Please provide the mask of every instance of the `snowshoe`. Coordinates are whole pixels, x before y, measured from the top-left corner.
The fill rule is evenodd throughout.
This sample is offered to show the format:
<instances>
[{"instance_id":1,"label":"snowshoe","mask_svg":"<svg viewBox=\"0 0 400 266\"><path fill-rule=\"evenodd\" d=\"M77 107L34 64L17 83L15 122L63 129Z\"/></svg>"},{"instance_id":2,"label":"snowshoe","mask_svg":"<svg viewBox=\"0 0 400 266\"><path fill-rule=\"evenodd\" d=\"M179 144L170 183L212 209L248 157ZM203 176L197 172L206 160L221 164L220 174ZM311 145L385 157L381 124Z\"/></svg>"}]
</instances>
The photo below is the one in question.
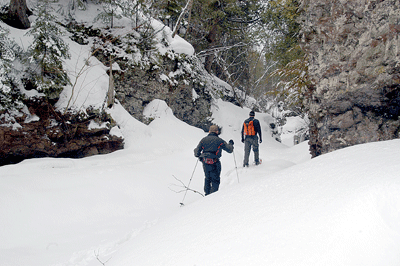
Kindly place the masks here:
<instances>
[{"instance_id":1,"label":"snowshoe","mask_svg":"<svg viewBox=\"0 0 400 266\"><path fill-rule=\"evenodd\" d=\"M255 164L256 166L262 164L262 159L259 159L259 161L254 162L254 166Z\"/></svg>"}]
</instances>

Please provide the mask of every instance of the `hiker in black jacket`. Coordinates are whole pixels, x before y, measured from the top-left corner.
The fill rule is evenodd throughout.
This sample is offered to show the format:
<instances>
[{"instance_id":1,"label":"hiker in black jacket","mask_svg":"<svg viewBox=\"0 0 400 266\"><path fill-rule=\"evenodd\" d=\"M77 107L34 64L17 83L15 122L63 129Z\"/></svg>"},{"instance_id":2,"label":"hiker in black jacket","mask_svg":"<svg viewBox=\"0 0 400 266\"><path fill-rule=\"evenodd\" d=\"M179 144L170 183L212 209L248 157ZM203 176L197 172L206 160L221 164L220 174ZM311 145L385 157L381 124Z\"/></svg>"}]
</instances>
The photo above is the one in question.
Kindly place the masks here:
<instances>
[{"instance_id":1,"label":"hiker in black jacket","mask_svg":"<svg viewBox=\"0 0 400 266\"><path fill-rule=\"evenodd\" d=\"M257 165L260 164L259 155L259 147L258 140L260 144L262 142L262 138L260 122L256 119L254 118L256 114L252 110L249 114L249 118L245 120L242 127L241 136L241 141L244 142L245 146L245 151L244 158L243 167L248 167L249 165L249 157L251 148L253 148L255 164Z\"/></svg>"},{"instance_id":2,"label":"hiker in black jacket","mask_svg":"<svg viewBox=\"0 0 400 266\"><path fill-rule=\"evenodd\" d=\"M220 182L221 164L219 159L222 154L222 149L232 154L234 147L233 148L234 143L231 139L228 144L222 139L218 137L219 133L218 126L212 125L209 129L209 134L200 141L198 145L194 150L194 154L199 160L203 162L203 168L205 175L205 183L204 187L205 195L210 194L218 190Z\"/></svg>"}]
</instances>

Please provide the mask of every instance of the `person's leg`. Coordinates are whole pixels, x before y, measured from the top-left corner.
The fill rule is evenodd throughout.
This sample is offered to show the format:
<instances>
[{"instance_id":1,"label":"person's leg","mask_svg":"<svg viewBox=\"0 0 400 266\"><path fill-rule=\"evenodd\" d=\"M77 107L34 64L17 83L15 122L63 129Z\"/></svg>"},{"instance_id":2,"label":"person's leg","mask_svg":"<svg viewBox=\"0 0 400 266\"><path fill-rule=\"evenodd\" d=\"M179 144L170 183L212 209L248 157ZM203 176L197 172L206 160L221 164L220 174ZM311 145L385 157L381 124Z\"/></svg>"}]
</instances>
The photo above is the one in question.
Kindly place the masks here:
<instances>
[{"instance_id":1,"label":"person's leg","mask_svg":"<svg viewBox=\"0 0 400 266\"><path fill-rule=\"evenodd\" d=\"M257 166L259 163L259 149L258 136L256 136L253 140L252 144L254 155L254 159Z\"/></svg>"},{"instance_id":2,"label":"person's leg","mask_svg":"<svg viewBox=\"0 0 400 266\"><path fill-rule=\"evenodd\" d=\"M209 170L211 170L209 165L205 163L203 163L203 169L205 174L205 178L204 189L205 195L207 195L211 193L211 174L210 176L211 171Z\"/></svg>"},{"instance_id":3,"label":"person's leg","mask_svg":"<svg viewBox=\"0 0 400 266\"><path fill-rule=\"evenodd\" d=\"M212 184L210 193L212 193L218 191L220 183L221 164L219 160L218 161L213 165L212 169L213 168L211 172L210 171L211 180Z\"/></svg>"},{"instance_id":4,"label":"person's leg","mask_svg":"<svg viewBox=\"0 0 400 266\"><path fill-rule=\"evenodd\" d=\"M246 138L244 142L245 146L244 150L245 152L244 156L243 167L248 166L249 162L249 159L251 148L250 138Z\"/></svg>"}]
</instances>

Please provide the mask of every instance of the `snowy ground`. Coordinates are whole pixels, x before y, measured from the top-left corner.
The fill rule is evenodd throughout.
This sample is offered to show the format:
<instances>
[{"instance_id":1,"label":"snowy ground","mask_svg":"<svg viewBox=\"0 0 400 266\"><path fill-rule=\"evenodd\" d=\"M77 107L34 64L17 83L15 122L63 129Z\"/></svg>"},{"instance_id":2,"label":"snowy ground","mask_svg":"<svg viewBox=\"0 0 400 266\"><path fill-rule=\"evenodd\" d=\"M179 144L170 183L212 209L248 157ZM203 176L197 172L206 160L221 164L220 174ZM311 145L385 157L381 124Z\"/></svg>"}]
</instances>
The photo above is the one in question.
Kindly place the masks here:
<instances>
[{"instance_id":1,"label":"snowy ground","mask_svg":"<svg viewBox=\"0 0 400 266\"><path fill-rule=\"evenodd\" d=\"M107 265L341 265L400 265L400 162L400 140L361 145L341 150L309 160L306 142L289 148L273 140L263 123L269 115L256 114L263 125L264 141L261 145L262 165L244 169L240 167L243 156L243 144L239 141L241 120L247 117L248 111L219 100L214 111L215 120L223 127L222 138L235 140L235 156L224 153L222 159L223 168L221 190L204 198L196 193L188 192L184 207L180 207L184 194L174 192L180 184L173 175L187 184L197 162L193 155L193 149L205 133L176 119L163 101L153 101L144 113L158 117L148 127L131 118L118 104L112 112L121 125L127 140L127 149L110 154L95 156L83 159L40 159L28 160L16 165L0 167L0 265L16 266L21 265L43 266L50 265L101 265L100 260ZM189 187L203 193L203 172L198 164ZM239 166L236 173L234 158Z\"/></svg>"}]
</instances>

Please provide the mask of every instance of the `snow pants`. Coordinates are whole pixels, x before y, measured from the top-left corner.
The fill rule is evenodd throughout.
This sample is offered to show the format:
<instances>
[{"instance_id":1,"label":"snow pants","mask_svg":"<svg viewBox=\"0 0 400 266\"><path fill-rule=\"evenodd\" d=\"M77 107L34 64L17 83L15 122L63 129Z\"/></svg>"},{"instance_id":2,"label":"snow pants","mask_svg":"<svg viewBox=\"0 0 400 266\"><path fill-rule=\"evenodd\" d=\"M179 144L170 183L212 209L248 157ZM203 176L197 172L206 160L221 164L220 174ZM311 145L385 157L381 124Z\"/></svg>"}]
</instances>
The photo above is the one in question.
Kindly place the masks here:
<instances>
[{"instance_id":1,"label":"snow pants","mask_svg":"<svg viewBox=\"0 0 400 266\"><path fill-rule=\"evenodd\" d=\"M211 194L212 193L216 191L218 191L220 182L221 164L219 160L213 164L207 164L203 162L203 168L205 175L205 180L204 189L205 195Z\"/></svg>"},{"instance_id":2,"label":"snow pants","mask_svg":"<svg viewBox=\"0 0 400 266\"><path fill-rule=\"evenodd\" d=\"M259 162L259 149L258 136L256 135L254 136L246 136L244 143L245 145L245 152L244 157L243 166L248 166L249 162L249 158L251 149L252 147L254 154L254 159L256 163Z\"/></svg>"}]
</instances>

